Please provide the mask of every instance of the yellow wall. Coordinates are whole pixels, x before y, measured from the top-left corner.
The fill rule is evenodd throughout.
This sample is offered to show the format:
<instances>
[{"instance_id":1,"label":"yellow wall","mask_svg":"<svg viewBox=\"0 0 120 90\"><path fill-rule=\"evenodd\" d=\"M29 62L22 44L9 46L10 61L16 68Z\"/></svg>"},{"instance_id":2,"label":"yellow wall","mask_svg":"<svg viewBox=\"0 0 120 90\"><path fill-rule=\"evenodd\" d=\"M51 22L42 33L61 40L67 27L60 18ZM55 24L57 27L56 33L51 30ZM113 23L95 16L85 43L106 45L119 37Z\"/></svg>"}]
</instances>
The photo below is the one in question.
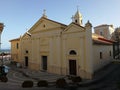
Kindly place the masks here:
<instances>
[{"instance_id":1,"label":"yellow wall","mask_svg":"<svg viewBox=\"0 0 120 90\"><path fill-rule=\"evenodd\" d=\"M21 46L20 48L20 42L18 38L17 40L15 40L11 41L11 56L12 60L17 62L21 62L20 59L20 50ZM18 48L17 46L18 43Z\"/></svg>"},{"instance_id":2,"label":"yellow wall","mask_svg":"<svg viewBox=\"0 0 120 90\"><path fill-rule=\"evenodd\" d=\"M25 58L27 55L28 59L28 66L30 69L39 70L43 70L43 67L42 56L47 56L47 72L55 73L58 74L67 75L70 73L69 70L69 60L76 60L76 74L81 76L83 78L91 78L93 73L92 62L92 52L91 54L92 46L92 31L90 26L89 25L84 28L72 23L65 29L66 26L60 25L59 23L48 21L50 20L45 20L43 19L32 27L29 32L33 35L29 36L26 33L21 39L21 59L24 66L25 66ZM78 54L74 55L70 55L69 52L72 50L73 50ZM29 52L27 53L26 54L26 49ZM45 27L42 26L46 25L45 26Z\"/></svg>"},{"instance_id":3,"label":"yellow wall","mask_svg":"<svg viewBox=\"0 0 120 90\"><path fill-rule=\"evenodd\" d=\"M85 26L85 27L77 25L78 24L72 23L67 26L50 20L49 19L41 18L29 31L30 34L31 32L31 36L30 36L25 33L20 40L20 47L19 56L20 60L24 66L26 65L25 62L25 57L28 57L28 68L35 70L43 70L43 64L42 57L45 56L47 57L47 72L59 74L64 75L69 75L70 73L69 60L75 60L76 62L76 75L79 76L79 75L83 78L91 79L94 72L96 70L102 67L104 63L110 62L109 55L108 57L107 50L111 49L111 46L97 45L93 45L92 38L92 25L88 22ZM12 52L13 54L18 52L15 47L16 42L15 41L11 43ZM105 60L99 60L99 51L102 50L103 48L104 55L105 56L103 56ZM70 55L70 51L73 50L76 52L76 55Z\"/></svg>"}]
</instances>

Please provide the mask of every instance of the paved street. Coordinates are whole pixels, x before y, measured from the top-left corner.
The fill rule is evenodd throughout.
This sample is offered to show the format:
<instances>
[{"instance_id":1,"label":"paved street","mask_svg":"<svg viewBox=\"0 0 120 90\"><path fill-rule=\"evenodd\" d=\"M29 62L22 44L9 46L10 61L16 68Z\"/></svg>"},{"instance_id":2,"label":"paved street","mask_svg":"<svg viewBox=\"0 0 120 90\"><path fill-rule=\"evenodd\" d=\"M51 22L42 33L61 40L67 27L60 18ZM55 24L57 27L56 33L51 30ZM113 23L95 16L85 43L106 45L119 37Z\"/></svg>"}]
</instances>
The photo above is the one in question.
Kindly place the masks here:
<instances>
[{"instance_id":1,"label":"paved street","mask_svg":"<svg viewBox=\"0 0 120 90\"><path fill-rule=\"evenodd\" d=\"M32 80L34 83L34 85L31 89L30 87L29 90L56 90L56 89L59 90L120 90L118 89L117 88L117 82L120 82L120 63L112 63L112 64L108 66L110 67L105 67L104 69L99 72L96 73L96 75L95 79L100 77L104 74L106 73L106 76L102 77L99 81L99 79L94 82L87 84L80 84L79 86L73 85L73 87L72 89L72 85L70 85L66 88L62 89L64 88L55 88L57 87L53 84L52 84L53 86L50 85L49 87L40 87L42 88L37 87L37 79L43 79L49 81L49 82L53 82L57 80L57 78L64 77L64 76L53 74L48 73L44 72L40 72L39 70L39 72L31 71L27 69L21 69L17 68L17 70L15 67L11 67L11 68L7 76L8 77L8 81L9 82L5 83L0 82L0 88L4 89L9 90L7 89L12 90L14 89L19 90L28 90L28 89L24 88L21 87L22 82L26 80ZM19 70L22 70L31 77L27 77ZM106 72L110 71L109 72L109 73Z\"/></svg>"},{"instance_id":2,"label":"paved street","mask_svg":"<svg viewBox=\"0 0 120 90\"><path fill-rule=\"evenodd\" d=\"M113 66L114 69L110 71L112 72L106 74L106 76L105 76L99 80L94 83L93 83L89 85L84 85L83 87L79 87L79 89L77 90L81 89L79 90L83 89L81 90L120 90L120 89L117 88L117 83L120 82L120 63L113 63L111 68L110 66L111 70ZM109 72L105 70L101 71L104 73L98 73L100 77L101 75L102 77L102 74L107 72Z\"/></svg>"},{"instance_id":3,"label":"paved street","mask_svg":"<svg viewBox=\"0 0 120 90\"><path fill-rule=\"evenodd\" d=\"M18 68L14 65L9 65L9 62L5 61L6 63L10 68L8 75L7 73L8 81L7 83L0 82L0 88L2 88L2 90L4 89L5 90L5 89L8 90L25 90L23 89L28 90L28 89L31 90L56 90L56 86L51 82L55 82L58 78L64 77L61 75L53 74L45 72L40 72L39 70L39 72L28 70L30 69ZM39 79L45 80L49 81L49 84L53 84L48 87L37 87L37 83ZM23 82L24 81L26 80L32 80L34 82L34 86L31 88L22 88L21 86ZM26 73L27 76L27 73L30 77L25 76L23 73ZM57 88L59 90L61 90L60 88ZM62 90L65 90L63 88Z\"/></svg>"}]
</instances>

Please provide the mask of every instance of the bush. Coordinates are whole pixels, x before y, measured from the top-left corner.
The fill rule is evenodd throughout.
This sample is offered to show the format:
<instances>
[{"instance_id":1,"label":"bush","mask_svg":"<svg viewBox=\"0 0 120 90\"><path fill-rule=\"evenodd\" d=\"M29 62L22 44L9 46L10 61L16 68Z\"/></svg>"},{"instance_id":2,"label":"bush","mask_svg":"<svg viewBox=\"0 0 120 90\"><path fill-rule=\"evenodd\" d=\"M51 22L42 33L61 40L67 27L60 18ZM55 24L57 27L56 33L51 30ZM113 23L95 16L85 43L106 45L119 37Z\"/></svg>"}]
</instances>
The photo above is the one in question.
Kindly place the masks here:
<instances>
[{"instance_id":1,"label":"bush","mask_svg":"<svg viewBox=\"0 0 120 90\"><path fill-rule=\"evenodd\" d=\"M56 87L61 88L65 87L67 84L66 80L63 78L59 78L56 82Z\"/></svg>"},{"instance_id":2,"label":"bush","mask_svg":"<svg viewBox=\"0 0 120 90\"><path fill-rule=\"evenodd\" d=\"M72 82L74 83L78 83L82 81L82 78L79 76L75 76L71 78Z\"/></svg>"},{"instance_id":3,"label":"bush","mask_svg":"<svg viewBox=\"0 0 120 90\"><path fill-rule=\"evenodd\" d=\"M39 82L38 80L37 86L40 87L47 87L48 86L48 82L45 80L40 80Z\"/></svg>"},{"instance_id":4,"label":"bush","mask_svg":"<svg viewBox=\"0 0 120 90\"><path fill-rule=\"evenodd\" d=\"M8 80L9 79L5 76L1 76L0 78L1 82L7 82Z\"/></svg>"},{"instance_id":5,"label":"bush","mask_svg":"<svg viewBox=\"0 0 120 90\"><path fill-rule=\"evenodd\" d=\"M29 80L27 80L23 82L22 85L23 88L28 88L33 87L33 81Z\"/></svg>"},{"instance_id":6,"label":"bush","mask_svg":"<svg viewBox=\"0 0 120 90\"><path fill-rule=\"evenodd\" d=\"M74 76L67 75L68 80L72 80L72 77Z\"/></svg>"},{"instance_id":7,"label":"bush","mask_svg":"<svg viewBox=\"0 0 120 90\"><path fill-rule=\"evenodd\" d=\"M12 66L13 65L16 65L18 63L15 61L11 61Z\"/></svg>"}]
</instances>

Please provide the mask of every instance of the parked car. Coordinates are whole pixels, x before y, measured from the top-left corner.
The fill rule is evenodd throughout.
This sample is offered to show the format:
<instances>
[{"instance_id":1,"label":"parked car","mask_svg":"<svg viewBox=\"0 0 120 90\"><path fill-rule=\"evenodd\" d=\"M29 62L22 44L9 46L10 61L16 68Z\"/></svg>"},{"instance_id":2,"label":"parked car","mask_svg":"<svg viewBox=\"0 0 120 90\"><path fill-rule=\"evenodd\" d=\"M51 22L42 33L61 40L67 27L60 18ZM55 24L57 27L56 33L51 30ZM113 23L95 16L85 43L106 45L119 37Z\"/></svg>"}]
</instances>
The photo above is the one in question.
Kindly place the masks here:
<instances>
[{"instance_id":1,"label":"parked car","mask_svg":"<svg viewBox=\"0 0 120 90\"><path fill-rule=\"evenodd\" d=\"M1 65L3 66L0 66L0 78L2 76L6 76L9 70L9 67L5 65Z\"/></svg>"}]
</instances>

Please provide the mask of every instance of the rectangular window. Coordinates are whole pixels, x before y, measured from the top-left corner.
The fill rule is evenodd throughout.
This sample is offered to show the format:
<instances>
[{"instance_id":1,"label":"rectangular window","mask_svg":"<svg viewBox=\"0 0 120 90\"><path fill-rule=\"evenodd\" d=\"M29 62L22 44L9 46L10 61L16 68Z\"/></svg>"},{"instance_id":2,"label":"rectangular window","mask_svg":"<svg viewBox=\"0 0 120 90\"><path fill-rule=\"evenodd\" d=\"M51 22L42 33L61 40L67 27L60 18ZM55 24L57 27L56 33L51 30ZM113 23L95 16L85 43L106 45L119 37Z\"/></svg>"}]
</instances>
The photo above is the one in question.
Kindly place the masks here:
<instances>
[{"instance_id":1,"label":"rectangular window","mask_svg":"<svg viewBox=\"0 0 120 90\"><path fill-rule=\"evenodd\" d=\"M102 53L101 51L100 53L100 59L102 59L103 58Z\"/></svg>"},{"instance_id":2,"label":"rectangular window","mask_svg":"<svg viewBox=\"0 0 120 90\"><path fill-rule=\"evenodd\" d=\"M101 30L100 35L103 36L103 32Z\"/></svg>"},{"instance_id":3,"label":"rectangular window","mask_svg":"<svg viewBox=\"0 0 120 90\"><path fill-rule=\"evenodd\" d=\"M18 50L19 48L19 44L17 42L16 47Z\"/></svg>"},{"instance_id":4,"label":"rectangular window","mask_svg":"<svg viewBox=\"0 0 120 90\"><path fill-rule=\"evenodd\" d=\"M111 50L109 53L111 57Z\"/></svg>"}]
</instances>

